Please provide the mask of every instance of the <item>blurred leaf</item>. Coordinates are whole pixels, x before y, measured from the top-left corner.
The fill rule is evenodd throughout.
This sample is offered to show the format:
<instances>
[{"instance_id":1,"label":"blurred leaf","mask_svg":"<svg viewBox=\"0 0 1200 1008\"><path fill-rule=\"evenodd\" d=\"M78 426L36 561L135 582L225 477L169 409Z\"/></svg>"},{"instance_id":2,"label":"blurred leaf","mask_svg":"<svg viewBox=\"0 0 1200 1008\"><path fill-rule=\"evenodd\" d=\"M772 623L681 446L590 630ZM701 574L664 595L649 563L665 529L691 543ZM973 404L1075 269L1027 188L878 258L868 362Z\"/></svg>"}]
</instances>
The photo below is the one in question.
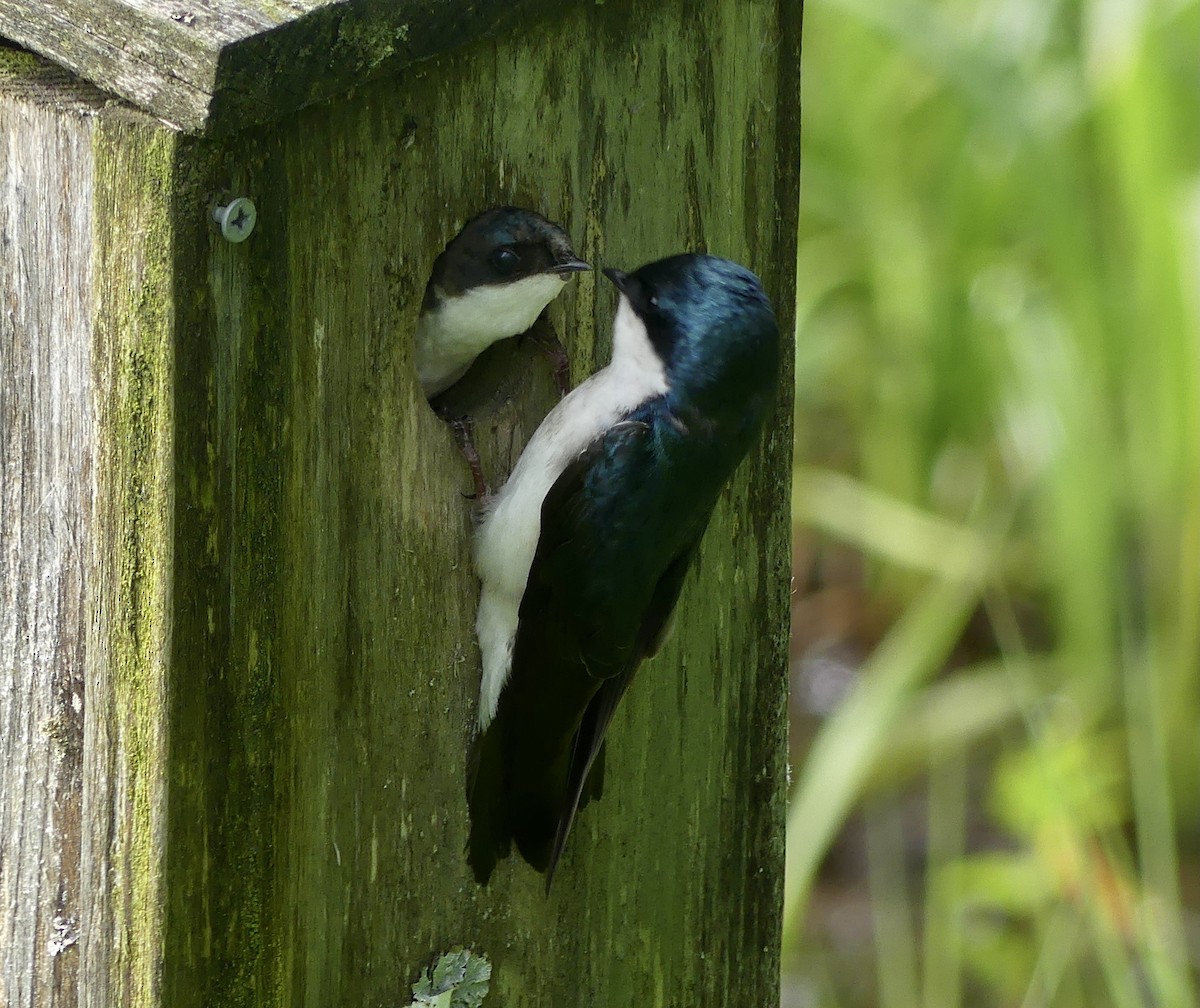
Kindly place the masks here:
<instances>
[{"instance_id":1,"label":"blurred leaf","mask_svg":"<svg viewBox=\"0 0 1200 1008\"><path fill-rule=\"evenodd\" d=\"M874 768L869 785L872 789L901 783L917 772L946 758L961 760L964 749L978 744L1019 720L1035 699L1029 688L998 663L987 663L949 675L927 686L914 696L911 706L889 735L886 745L886 758L879 761Z\"/></svg>"},{"instance_id":2,"label":"blurred leaf","mask_svg":"<svg viewBox=\"0 0 1200 1008\"><path fill-rule=\"evenodd\" d=\"M1025 839L1032 839L1068 820L1072 830L1085 835L1117 827L1128 819L1127 777L1125 771L1123 738L1112 733L1102 736L1072 735L1048 738L1036 745L1002 754L996 770L993 803L997 820Z\"/></svg>"},{"instance_id":3,"label":"blurred leaf","mask_svg":"<svg viewBox=\"0 0 1200 1008\"><path fill-rule=\"evenodd\" d=\"M961 576L961 572L985 567L991 554L983 534L928 513L834 471L799 467L794 471L792 495L795 516L798 520L896 563L948 577Z\"/></svg>"},{"instance_id":4,"label":"blurred leaf","mask_svg":"<svg viewBox=\"0 0 1200 1008\"><path fill-rule=\"evenodd\" d=\"M1198 0L894 0L810 0L805 10L803 191L798 242L797 434L796 519L861 548L869 557L867 595L908 611L864 670L858 691L824 726L801 777L789 824L788 927L794 938L797 906L840 823L862 797L960 749L973 778L996 761L990 811L1019 847L1003 871L988 866L961 918L975 986L959 992L952 961L943 989L976 1005L1194 1005L1195 940L1189 938L1200 870L1200 461L1200 81ZM1039 610L1036 638L1013 619L997 633L1005 668L993 678L939 668L974 599L954 594L955 566L980 551L991 571L988 592L1014 611ZM1001 558L963 518L981 514L1016 515ZM1017 904L1022 860L1042 875L1042 888L1024 915ZM982 841L969 833L931 864L936 872ZM929 884L927 914L944 915L953 891ZM930 821L962 822L965 811L931 808ZM940 801L967 802L948 788Z\"/></svg>"},{"instance_id":5,"label":"blurred leaf","mask_svg":"<svg viewBox=\"0 0 1200 1008\"><path fill-rule=\"evenodd\" d=\"M974 555L964 558L956 580L935 582L898 622L863 666L861 677L853 692L821 729L803 765L789 811L784 912L784 948L789 949L795 937L812 878L828 846L866 782L878 756L885 749L887 735L917 685L936 672L954 644L979 597L981 583L991 565L974 563Z\"/></svg>"},{"instance_id":6,"label":"blurred leaf","mask_svg":"<svg viewBox=\"0 0 1200 1008\"><path fill-rule=\"evenodd\" d=\"M942 891L954 891L961 902L963 915L1000 911L1018 918L1030 918L1052 897L1044 867L1033 855L1024 850L1005 853L988 853L973 855L940 870L935 885Z\"/></svg>"}]
</instances>

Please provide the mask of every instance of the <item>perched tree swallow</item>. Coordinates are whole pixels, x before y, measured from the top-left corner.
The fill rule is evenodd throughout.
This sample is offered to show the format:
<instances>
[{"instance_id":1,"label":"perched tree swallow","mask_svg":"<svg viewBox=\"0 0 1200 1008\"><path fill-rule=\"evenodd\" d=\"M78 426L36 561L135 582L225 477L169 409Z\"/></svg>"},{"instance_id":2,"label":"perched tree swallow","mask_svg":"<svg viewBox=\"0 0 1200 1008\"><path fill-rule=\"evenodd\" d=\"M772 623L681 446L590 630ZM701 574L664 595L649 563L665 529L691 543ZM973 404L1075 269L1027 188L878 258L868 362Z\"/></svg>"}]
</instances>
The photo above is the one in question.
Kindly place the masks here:
<instances>
[{"instance_id":1,"label":"perched tree swallow","mask_svg":"<svg viewBox=\"0 0 1200 1008\"><path fill-rule=\"evenodd\" d=\"M547 304L561 292L572 273L591 268L577 258L563 229L533 211L510 207L492 208L469 221L436 259L424 295L415 341L415 360L419 381L427 398L433 398L458 381L481 352L495 342L527 331Z\"/></svg>"},{"instance_id":2,"label":"perched tree swallow","mask_svg":"<svg viewBox=\"0 0 1200 1008\"><path fill-rule=\"evenodd\" d=\"M647 265L632 273L604 270L620 292L611 363L564 398L546 417L526 447L505 486L486 503L474 550L482 588L476 626L483 664L478 723L467 790L472 823L468 856L478 882L485 882L514 839L524 860L546 875L547 891L578 808L601 791L603 739L613 714L640 663L660 646L684 578L723 487L756 438L774 397L779 365L779 339L773 310L756 276L735 263L713 256L682 254Z\"/></svg>"}]
</instances>

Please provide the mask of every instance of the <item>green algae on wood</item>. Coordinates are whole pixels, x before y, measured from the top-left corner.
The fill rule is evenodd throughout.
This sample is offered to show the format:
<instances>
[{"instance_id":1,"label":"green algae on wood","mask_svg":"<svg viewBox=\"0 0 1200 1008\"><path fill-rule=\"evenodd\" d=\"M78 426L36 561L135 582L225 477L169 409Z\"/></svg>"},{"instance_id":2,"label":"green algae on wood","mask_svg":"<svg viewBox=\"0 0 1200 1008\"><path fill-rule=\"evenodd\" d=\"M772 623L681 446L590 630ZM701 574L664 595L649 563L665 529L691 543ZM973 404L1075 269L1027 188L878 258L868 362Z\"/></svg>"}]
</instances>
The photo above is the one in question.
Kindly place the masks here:
<instances>
[{"instance_id":1,"label":"green algae on wood","mask_svg":"<svg viewBox=\"0 0 1200 1008\"><path fill-rule=\"evenodd\" d=\"M167 714L173 568L174 299L175 279L170 268L174 236L169 215L175 136L147 122L100 121L94 134L95 182L93 211L95 316L93 357L97 364L97 541L100 575L93 619L101 659L94 668L98 709L92 710L96 746L117 742L108 770L113 774L111 802L119 833L107 851L96 851L110 872L109 988L131 1007L159 1005L161 957L165 820L170 759ZM101 935L90 938L101 954Z\"/></svg>"},{"instance_id":2,"label":"green algae on wood","mask_svg":"<svg viewBox=\"0 0 1200 1008\"><path fill-rule=\"evenodd\" d=\"M359 87L353 93L221 140L189 137L108 101L86 107L97 178L92 250L80 278L95 289L96 463L102 572L91 614L98 666L88 740L118 839L93 872L114 929L81 932L119 994L133 1004L252 1006L400 1004L413 976L442 949L468 944L494 964L488 1005L573 1004L584 989L602 1004L770 1005L777 997L784 774L791 367L785 369L774 422L721 501L683 595L671 644L643 669L614 725L605 799L583 813L550 899L520 860L505 861L486 890L475 885L466 866L465 758L478 687L468 478L449 436L416 389L409 342L432 259L468 216L495 203L525 204L563 222L588 261L627 268L688 246L730 256L760 273L790 333L795 235L799 13L790 3L675 0L640 10L633 32L627 4L577 5ZM480 397L477 434L489 479L499 484L555 397L548 367L521 341L495 349L496 388ZM545 318L567 344L576 381L607 359L614 294L591 274L574 282ZM254 235L237 246L223 241L210 221L212 203L249 195L260 211Z\"/></svg>"}]
</instances>

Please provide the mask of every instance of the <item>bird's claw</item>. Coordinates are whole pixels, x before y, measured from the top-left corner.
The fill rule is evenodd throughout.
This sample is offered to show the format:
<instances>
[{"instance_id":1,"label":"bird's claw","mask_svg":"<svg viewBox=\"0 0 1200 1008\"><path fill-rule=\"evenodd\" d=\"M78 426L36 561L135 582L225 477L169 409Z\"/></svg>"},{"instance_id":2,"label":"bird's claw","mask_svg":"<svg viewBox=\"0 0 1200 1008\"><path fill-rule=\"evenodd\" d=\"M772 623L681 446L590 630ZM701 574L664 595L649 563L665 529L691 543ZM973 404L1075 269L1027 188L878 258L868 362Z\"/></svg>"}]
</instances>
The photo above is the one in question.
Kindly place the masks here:
<instances>
[{"instance_id":1,"label":"bird's claw","mask_svg":"<svg viewBox=\"0 0 1200 1008\"><path fill-rule=\"evenodd\" d=\"M546 358L551 365L553 378L561 399L572 390L570 379L570 362L566 349L552 331L542 332L535 329L529 334L533 344Z\"/></svg>"},{"instance_id":2,"label":"bird's claw","mask_svg":"<svg viewBox=\"0 0 1200 1008\"><path fill-rule=\"evenodd\" d=\"M456 443L471 472L475 493L463 495L467 500L481 501L490 496L490 491L484 478L479 454L474 441L474 419L469 416L454 417L448 421Z\"/></svg>"}]
</instances>

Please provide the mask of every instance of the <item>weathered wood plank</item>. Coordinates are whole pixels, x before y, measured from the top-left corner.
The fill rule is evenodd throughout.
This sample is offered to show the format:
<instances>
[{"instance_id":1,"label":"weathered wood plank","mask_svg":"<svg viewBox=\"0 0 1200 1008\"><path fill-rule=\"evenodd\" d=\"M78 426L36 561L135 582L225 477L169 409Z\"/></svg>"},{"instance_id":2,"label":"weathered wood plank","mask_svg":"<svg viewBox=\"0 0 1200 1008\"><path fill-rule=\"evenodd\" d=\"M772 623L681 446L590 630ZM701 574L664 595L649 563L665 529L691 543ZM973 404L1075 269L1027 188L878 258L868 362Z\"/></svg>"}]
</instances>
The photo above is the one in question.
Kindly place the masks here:
<instances>
[{"instance_id":1,"label":"weathered wood plank","mask_svg":"<svg viewBox=\"0 0 1200 1008\"><path fill-rule=\"evenodd\" d=\"M478 588L469 563L468 479L445 430L419 400L408 346L427 270L443 242L478 208L503 201L531 206L563 222L588 261L627 267L685 247L711 249L748 263L763 275L790 331L797 148L795 64L799 20L767 3L671 3L640 9L634 34L627 5L580 8L516 36L479 44L286 122L273 136L233 141L196 188L249 194L260 208L256 234L238 247L182 232L180 275L207 275L209 291L180 324L213 340L192 347L180 373L203 375L180 400L180 488L177 565L196 574L187 603L176 607L178 693L174 758L191 769L174 794L171 855L180 878L208 864L209 894L169 914L166 986L173 1003L314 1005L391 1003L437 953L464 942L492 957L497 969L489 1005L570 1004L768 1005L777 999L787 607L790 368L772 429L722 502L685 593L672 646L644 669L615 725L604 801L583 813L549 901L538 877L518 861L504 863L486 891L475 886L465 864L464 759L479 680L472 624ZM486 472L499 483L553 396L548 375L533 361L535 375L477 410ZM614 297L602 278L583 276L551 309L579 377L607 358ZM207 813L211 833L203 841L186 827Z\"/></svg>"},{"instance_id":2,"label":"weathered wood plank","mask_svg":"<svg viewBox=\"0 0 1200 1008\"><path fill-rule=\"evenodd\" d=\"M791 333L796 199L799 13L788 0L671 0L637 13L625 2L571 7L560 18L443 56L276 125L221 140L186 138L91 93L75 154L93 179L75 270L92 328L73 384L90 404L91 485L63 505L88 542L83 580L84 702L78 837L58 836L59 861L79 865L79 942L50 963L30 941L14 977L41 996L78 949L76 999L92 1005L401 1005L416 974L453 945L469 944L496 963L489 1008L535 1004L777 1005L789 548L790 365L772 425L722 501L685 590L672 644L644 668L614 726L604 800L583 812L549 900L538 876L514 859L480 890L466 867L465 753L478 690L467 475L444 428L419 397L409 346L427 270L444 242L472 212L500 201L528 205L562 221L590 262L628 267L682 248L708 248L759 271ZM498 484L554 397L546 365L526 348L506 346L492 356L502 380L475 403L487 473ZM580 377L607 358L614 294L592 274L575 283L549 313ZM224 243L209 221L210 202L236 194L256 199L259 226L245 244ZM0 80L0 110L43 103L49 117L71 116L70 89L44 78L19 94ZM18 766L69 793L69 766L0 736ZM56 879L35 877L18 895L26 918L53 920ZM21 665L23 712L53 677ZM38 260L58 254L53 231L40 227ZM26 829L17 859L47 860ZM36 410L25 394L0 401L21 413Z\"/></svg>"},{"instance_id":3,"label":"weathered wood plank","mask_svg":"<svg viewBox=\"0 0 1200 1008\"><path fill-rule=\"evenodd\" d=\"M176 135L139 115L116 109L95 120L93 139L94 175L92 286L96 438L95 592L89 607L89 644L96 658L89 666L84 741L85 791L82 843L88 923L81 937L83 964L79 1002L89 1006L121 1005L139 1008L162 1005L163 920L170 771L169 690L179 688L170 674L173 599L177 582L172 543L175 490L173 463L177 279L172 268Z\"/></svg>"},{"instance_id":4,"label":"weathered wood plank","mask_svg":"<svg viewBox=\"0 0 1200 1008\"><path fill-rule=\"evenodd\" d=\"M0 732L0 1001L10 1006L153 1004L159 972L164 751L161 653L166 637L164 538L170 472L163 455L171 435L166 319L171 299L149 282L147 270L164 260L166 210L161 182L139 186L174 142L165 130L143 127L124 147L137 171L97 150L98 113L106 109L124 134L136 127L105 96L29 55L0 52L0 217L5 266L0 275L0 552L0 665L5 675ZM163 309L131 325L131 309L157 297Z\"/></svg>"},{"instance_id":5,"label":"weathered wood plank","mask_svg":"<svg viewBox=\"0 0 1200 1008\"><path fill-rule=\"evenodd\" d=\"M385 70L393 71L516 22L517 8L528 10L532 4L500 0L377 3L372 0L205 0L193 4L171 0L0 0L0 34L71 69L83 78L122 97L156 117L187 132L212 134L251 128L342 92Z\"/></svg>"},{"instance_id":6,"label":"weathered wood plank","mask_svg":"<svg viewBox=\"0 0 1200 1008\"><path fill-rule=\"evenodd\" d=\"M145 108L160 119L193 129L202 128L215 87L217 63L222 47L234 44L245 34L273 28L273 21L247 21L232 11L213 19L208 33L195 32L171 17L180 11L179 5L155 4L156 9L142 10L128 3L45 3L40 0L0 0L0 33L70 69L86 79Z\"/></svg>"},{"instance_id":7,"label":"weathered wood plank","mask_svg":"<svg viewBox=\"0 0 1200 1008\"><path fill-rule=\"evenodd\" d=\"M93 514L78 502L92 500L95 490L91 347L92 291L72 274L77 263L87 263L91 241L92 168L87 123L46 102L0 100L0 230L4 266L0 276L0 605L0 824L0 1002L13 1006L67 1003L77 986L82 908L79 834L83 809L83 737L87 646L86 605L89 592Z\"/></svg>"}]
</instances>

